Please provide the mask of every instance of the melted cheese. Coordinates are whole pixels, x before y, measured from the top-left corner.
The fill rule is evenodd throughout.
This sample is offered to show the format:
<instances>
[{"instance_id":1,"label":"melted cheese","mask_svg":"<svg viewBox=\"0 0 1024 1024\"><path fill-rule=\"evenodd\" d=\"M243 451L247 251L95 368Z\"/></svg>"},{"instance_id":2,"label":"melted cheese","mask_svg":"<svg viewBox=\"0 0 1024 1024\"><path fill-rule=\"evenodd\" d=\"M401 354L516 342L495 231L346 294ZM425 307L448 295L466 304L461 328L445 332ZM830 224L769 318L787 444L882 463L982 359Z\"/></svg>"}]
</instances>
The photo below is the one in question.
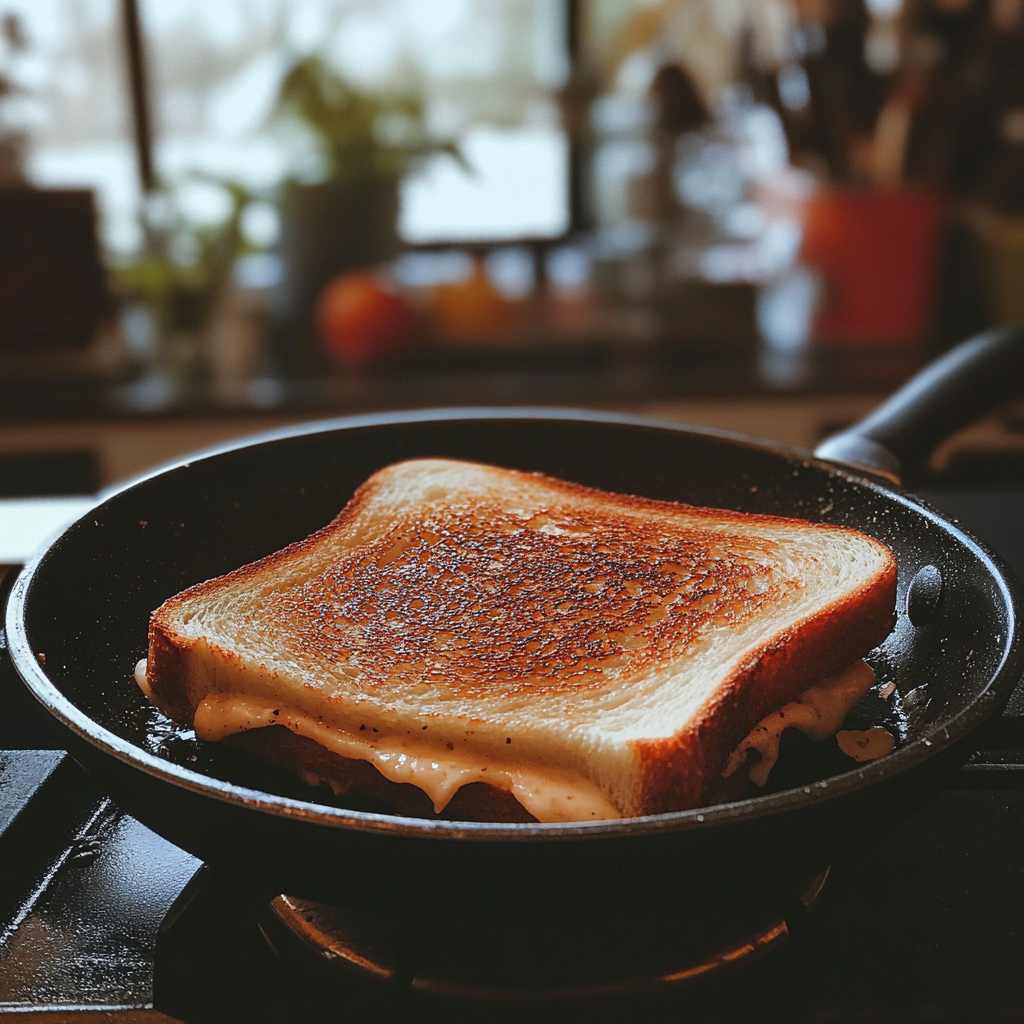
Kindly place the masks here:
<instances>
[{"instance_id":1,"label":"melted cheese","mask_svg":"<svg viewBox=\"0 0 1024 1024\"><path fill-rule=\"evenodd\" d=\"M723 772L724 777L732 776L745 763L748 751L754 750L760 754L760 759L749 769L750 781L761 787L765 784L778 757L782 733L788 728L796 728L815 741L820 741L836 733L846 716L864 697L875 681L873 670L863 661L859 661L837 676L823 680L801 694L799 698L767 716L748 734L731 755Z\"/></svg>"},{"instance_id":2,"label":"melted cheese","mask_svg":"<svg viewBox=\"0 0 1024 1024\"><path fill-rule=\"evenodd\" d=\"M848 756L853 758L859 762L863 762L879 758L892 751L895 746L895 738L885 729L875 727L865 731L859 731L847 730L838 732L836 738L841 750Z\"/></svg>"},{"instance_id":3,"label":"melted cheese","mask_svg":"<svg viewBox=\"0 0 1024 1024\"><path fill-rule=\"evenodd\" d=\"M154 700L152 691L148 683L146 674L147 664L147 659L141 659L135 667L134 674L134 678L137 684L146 696L152 701Z\"/></svg>"},{"instance_id":4,"label":"melted cheese","mask_svg":"<svg viewBox=\"0 0 1024 1024\"><path fill-rule=\"evenodd\" d=\"M460 787L477 781L510 791L522 806L541 822L596 820L620 818L621 814L594 784L570 771L495 761L480 755L453 754L413 743L406 737L375 736L368 738L343 731L300 711L279 706L273 707L248 697L229 694L211 694L197 706L193 723L198 738L214 741L242 731L276 725L285 726L297 735L308 737L341 757L369 761L383 776L396 783L411 783L425 792L438 812L442 811Z\"/></svg>"}]
</instances>

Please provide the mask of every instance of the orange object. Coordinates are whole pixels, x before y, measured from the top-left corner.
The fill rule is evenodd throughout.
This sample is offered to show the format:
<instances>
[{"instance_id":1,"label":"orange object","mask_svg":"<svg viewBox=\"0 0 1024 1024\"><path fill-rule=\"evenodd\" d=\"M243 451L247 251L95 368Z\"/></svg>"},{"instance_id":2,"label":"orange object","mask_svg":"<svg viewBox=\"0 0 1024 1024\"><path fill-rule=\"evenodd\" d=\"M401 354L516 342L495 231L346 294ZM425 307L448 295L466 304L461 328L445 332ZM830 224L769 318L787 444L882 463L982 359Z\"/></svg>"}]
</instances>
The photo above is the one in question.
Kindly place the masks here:
<instances>
[{"instance_id":1,"label":"orange object","mask_svg":"<svg viewBox=\"0 0 1024 1024\"><path fill-rule=\"evenodd\" d=\"M519 305L503 296L493 284L481 259L476 257L471 275L465 281L443 285L437 289L432 308L434 332L443 339L467 342L484 342L490 338L506 336L515 328Z\"/></svg>"},{"instance_id":2,"label":"orange object","mask_svg":"<svg viewBox=\"0 0 1024 1024\"><path fill-rule=\"evenodd\" d=\"M936 294L944 204L941 195L929 190L912 188L885 190L823 188L809 198L806 208L801 261L819 272L824 282L824 301L816 316L813 331L816 340L842 347L913 347L925 341L931 328Z\"/></svg>"},{"instance_id":3,"label":"orange object","mask_svg":"<svg viewBox=\"0 0 1024 1024\"><path fill-rule=\"evenodd\" d=\"M326 286L320 296L317 308L317 323L323 344L330 358L342 368L353 369L366 367L388 360L406 349L415 338L418 328L418 318L415 310L407 299L383 286L372 271L355 271L339 275Z\"/></svg>"}]
</instances>

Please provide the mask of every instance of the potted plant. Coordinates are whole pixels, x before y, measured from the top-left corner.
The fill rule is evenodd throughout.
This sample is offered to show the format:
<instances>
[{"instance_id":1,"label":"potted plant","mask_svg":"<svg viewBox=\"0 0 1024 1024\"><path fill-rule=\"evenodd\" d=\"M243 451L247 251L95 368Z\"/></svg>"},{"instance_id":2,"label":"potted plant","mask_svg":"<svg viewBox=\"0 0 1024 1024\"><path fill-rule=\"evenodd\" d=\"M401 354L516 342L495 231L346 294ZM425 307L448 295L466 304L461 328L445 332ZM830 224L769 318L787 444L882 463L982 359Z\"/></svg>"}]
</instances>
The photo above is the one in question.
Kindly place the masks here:
<instances>
[{"instance_id":1,"label":"potted plant","mask_svg":"<svg viewBox=\"0 0 1024 1024\"><path fill-rule=\"evenodd\" d=\"M326 365L316 342L313 313L319 293L332 278L343 271L374 266L394 255L398 249L396 226L400 180L428 156L445 151L459 158L455 145L433 138L426 129L422 99L410 92L372 94L356 89L316 55L298 59L283 79L273 116L296 153L291 173L280 189L282 280L278 296L273 346L281 372L297 374L321 371Z\"/></svg>"},{"instance_id":2,"label":"potted plant","mask_svg":"<svg viewBox=\"0 0 1024 1024\"><path fill-rule=\"evenodd\" d=\"M213 309L229 284L237 258L253 248L246 241L241 226L244 209L258 197L239 182L193 174L174 184L162 181L149 197L141 218L144 240L142 251L133 259L115 268L115 288L123 301L141 303L160 342L159 358L163 369L182 377L196 376L209 368L205 365L206 331ZM225 217L213 223L196 225L181 211L179 188L197 181L205 183L224 193L229 202Z\"/></svg>"}]
</instances>

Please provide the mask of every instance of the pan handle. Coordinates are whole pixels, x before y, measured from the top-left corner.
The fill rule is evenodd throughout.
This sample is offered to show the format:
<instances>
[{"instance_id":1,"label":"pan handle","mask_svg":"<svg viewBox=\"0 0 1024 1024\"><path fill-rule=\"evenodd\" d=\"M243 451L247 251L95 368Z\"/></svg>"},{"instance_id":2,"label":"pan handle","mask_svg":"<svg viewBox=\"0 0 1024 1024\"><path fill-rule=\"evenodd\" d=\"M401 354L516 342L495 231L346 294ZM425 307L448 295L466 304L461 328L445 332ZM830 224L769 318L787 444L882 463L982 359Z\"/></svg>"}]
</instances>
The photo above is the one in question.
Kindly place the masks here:
<instances>
[{"instance_id":1,"label":"pan handle","mask_svg":"<svg viewBox=\"0 0 1024 1024\"><path fill-rule=\"evenodd\" d=\"M1003 402L1024 392L1024 326L989 331L962 343L927 366L860 422L822 442L813 453L819 458L884 477L899 485L906 469L924 460L942 440Z\"/></svg>"}]
</instances>

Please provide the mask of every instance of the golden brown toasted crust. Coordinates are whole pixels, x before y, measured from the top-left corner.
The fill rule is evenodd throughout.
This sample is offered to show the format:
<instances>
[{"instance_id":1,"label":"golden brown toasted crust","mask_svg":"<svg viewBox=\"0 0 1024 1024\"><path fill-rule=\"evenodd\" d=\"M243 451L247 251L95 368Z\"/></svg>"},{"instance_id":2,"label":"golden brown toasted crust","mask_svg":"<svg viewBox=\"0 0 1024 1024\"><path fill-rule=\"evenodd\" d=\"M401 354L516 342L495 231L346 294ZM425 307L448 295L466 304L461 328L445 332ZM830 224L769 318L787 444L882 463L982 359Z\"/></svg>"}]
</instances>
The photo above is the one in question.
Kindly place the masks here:
<instances>
[{"instance_id":1,"label":"golden brown toasted crust","mask_svg":"<svg viewBox=\"0 0 1024 1024\"><path fill-rule=\"evenodd\" d=\"M380 686L400 677L430 684L436 693L454 697L579 692L607 685L606 668L633 676L688 652L713 624L747 622L797 584L797 580L769 580L774 542L694 529L666 530L662 522L622 522L621 516L602 510L553 506L543 517L569 532L554 536L523 525L494 503L476 502L471 509L445 509L399 521L382 538L339 560L307 583L275 594L275 616L265 624L284 648L332 663L357 655L364 686ZM753 594L749 584L759 580L763 589ZM723 549L733 557L714 558Z\"/></svg>"},{"instance_id":2,"label":"golden brown toasted crust","mask_svg":"<svg viewBox=\"0 0 1024 1024\"><path fill-rule=\"evenodd\" d=\"M191 725L196 707L201 697L190 684L189 656L195 642L182 636L165 622L157 618L163 606L153 616L150 623L147 662L147 684L160 707L177 722Z\"/></svg>"},{"instance_id":3,"label":"golden brown toasted crust","mask_svg":"<svg viewBox=\"0 0 1024 1024\"><path fill-rule=\"evenodd\" d=\"M636 748L643 766L642 803L648 814L701 806L714 786L729 756L753 724L790 701L819 680L837 674L884 640L893 629L896 592L896 562L891 553L887 571L870 585L852 593L823 612L770 639L759 651L753 652L737 673L712 697L701 714L694 716L693 725L667 740L638 742Z\"/></svg>"}]
</instances>

